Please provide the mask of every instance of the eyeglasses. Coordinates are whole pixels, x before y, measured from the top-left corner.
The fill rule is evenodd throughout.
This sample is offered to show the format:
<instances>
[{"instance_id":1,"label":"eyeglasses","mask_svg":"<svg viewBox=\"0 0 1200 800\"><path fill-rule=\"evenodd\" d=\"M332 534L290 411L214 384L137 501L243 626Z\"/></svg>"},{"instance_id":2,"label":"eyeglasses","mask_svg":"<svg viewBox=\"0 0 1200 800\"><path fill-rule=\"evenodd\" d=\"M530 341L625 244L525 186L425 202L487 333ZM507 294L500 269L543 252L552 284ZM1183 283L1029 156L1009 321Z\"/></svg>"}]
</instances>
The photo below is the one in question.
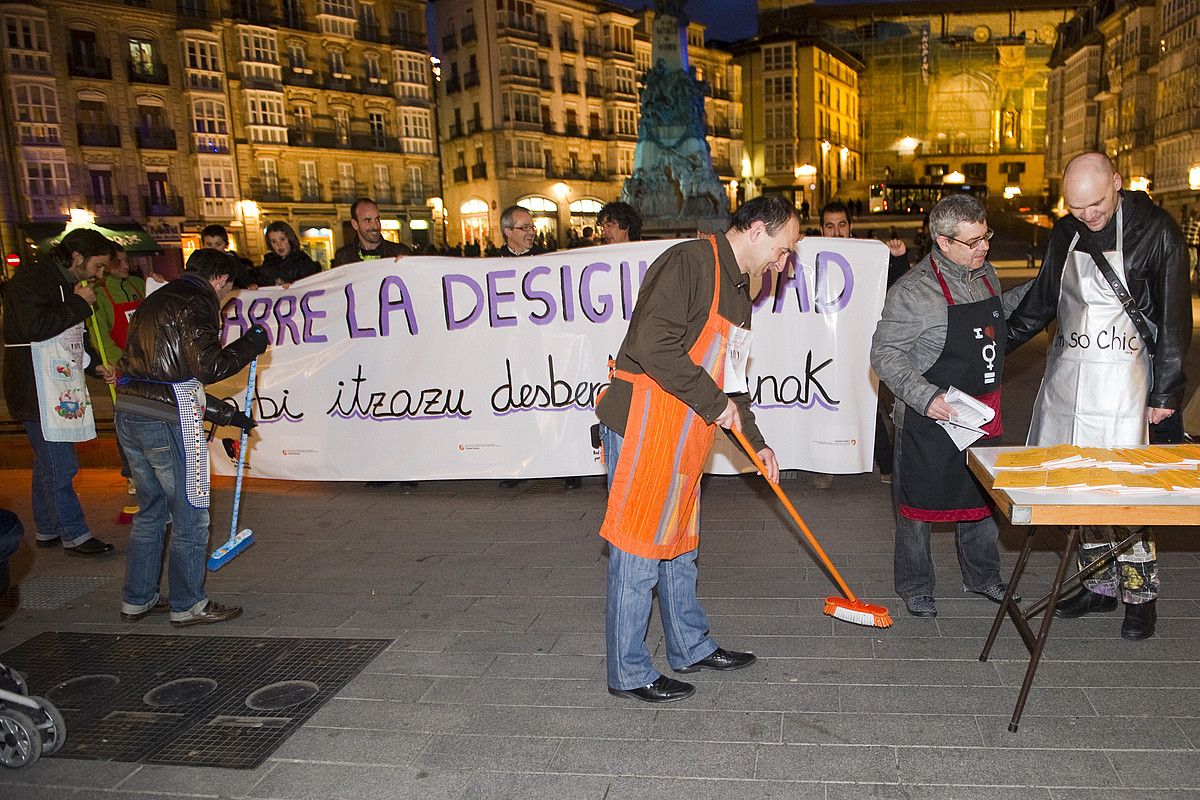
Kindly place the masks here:
<instances>
[{"instance_id":1,"label":"eyeglasses","mask_svg":"<svg viewBox=\"0 0 1200 800\"><path fill-rule=\"evenodd\" d=\"M535 225L525 225L521 226L512 226L509 230L516 230L524 232L528 232L535 229Z\"/></svg>"},{"instance_id":2,"label":"eyeglasses","mask_svg":"<svg viewBox=\"0 0 1200 800\"><path fill-rule=\"evenodd\" d=\"M978 249L982 245L993 238L995 231L989 228L984 235L970 241L963 241L951 236L945 236L945 238L963 245L972 250Z\"/></svg>"}]
</instances>

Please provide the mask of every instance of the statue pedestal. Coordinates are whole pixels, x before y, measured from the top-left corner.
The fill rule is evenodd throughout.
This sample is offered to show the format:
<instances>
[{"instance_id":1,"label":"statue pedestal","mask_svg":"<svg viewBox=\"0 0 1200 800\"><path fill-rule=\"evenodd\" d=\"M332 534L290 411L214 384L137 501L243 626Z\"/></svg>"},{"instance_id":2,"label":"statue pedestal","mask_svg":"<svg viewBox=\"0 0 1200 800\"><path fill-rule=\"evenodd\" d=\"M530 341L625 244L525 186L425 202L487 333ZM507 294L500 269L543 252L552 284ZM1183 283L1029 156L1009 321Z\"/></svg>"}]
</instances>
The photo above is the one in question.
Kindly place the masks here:
<instances>
[{"instance_id":1,"label":"statue pedestal","mask_svg":"<svg viewBox=\"0 0 1200 800\"><path fill-rule=\"evenodd\" d=\"M718 216L662 218L653 218L643 219L643 237L653 239L695 238L699 234L723 232L729 228L730 219L728 215L722 217Z\"/></svg>"}]
</instances>

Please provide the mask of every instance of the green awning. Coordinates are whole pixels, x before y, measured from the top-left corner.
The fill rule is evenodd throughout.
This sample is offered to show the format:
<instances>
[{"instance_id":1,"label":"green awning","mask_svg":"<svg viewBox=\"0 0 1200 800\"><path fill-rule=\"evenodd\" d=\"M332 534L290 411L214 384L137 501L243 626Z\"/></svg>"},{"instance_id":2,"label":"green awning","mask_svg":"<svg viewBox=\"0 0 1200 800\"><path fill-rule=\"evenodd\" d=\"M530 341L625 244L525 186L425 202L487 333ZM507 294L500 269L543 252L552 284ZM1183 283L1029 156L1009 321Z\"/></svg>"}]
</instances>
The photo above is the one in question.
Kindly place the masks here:
<instances>
[{"instance_id":1,"label":"green awning","mask_svg":"<svg viewBox=\"0 0 1200 800\"><path fill-rule=\"evenodd\" d=\"M20 226L25 235L31 240L39 253L44 253L60 241L67 231L80 227L92 228L111 240L122 245L129 254L154 254L162 252L162 247L139 225L135 223L109 225L64 223L55 221L54 223L28 223Z\"/></svg>"}]
</instances>

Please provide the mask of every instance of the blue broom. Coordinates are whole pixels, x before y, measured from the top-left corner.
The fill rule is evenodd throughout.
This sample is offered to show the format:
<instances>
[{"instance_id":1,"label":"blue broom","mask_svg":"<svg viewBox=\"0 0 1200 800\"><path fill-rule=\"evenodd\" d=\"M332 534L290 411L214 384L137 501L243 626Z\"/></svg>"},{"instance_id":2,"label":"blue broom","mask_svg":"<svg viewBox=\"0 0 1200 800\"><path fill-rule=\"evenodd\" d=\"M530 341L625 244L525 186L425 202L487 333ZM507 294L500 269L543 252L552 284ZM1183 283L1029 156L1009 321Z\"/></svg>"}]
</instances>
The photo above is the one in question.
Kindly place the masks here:
<instances>
[{"instance_id":1,"label":"blue broom","mask_svg":"<svg viewBox=\"0 0 1200 800\"><path fill-rule=\"evenodd\" d=\"M237 528L241 498L248 432L244 429L241 434L239 447L234 500L229 540L214 551L208 561L208 570L216 572L254 542L252 530L248 528L238 532ZM250 364L248 382L244 406L244 415L251 417L251 404L254 393L257 367L257 357Z\"/></svg>"}]
</instances>

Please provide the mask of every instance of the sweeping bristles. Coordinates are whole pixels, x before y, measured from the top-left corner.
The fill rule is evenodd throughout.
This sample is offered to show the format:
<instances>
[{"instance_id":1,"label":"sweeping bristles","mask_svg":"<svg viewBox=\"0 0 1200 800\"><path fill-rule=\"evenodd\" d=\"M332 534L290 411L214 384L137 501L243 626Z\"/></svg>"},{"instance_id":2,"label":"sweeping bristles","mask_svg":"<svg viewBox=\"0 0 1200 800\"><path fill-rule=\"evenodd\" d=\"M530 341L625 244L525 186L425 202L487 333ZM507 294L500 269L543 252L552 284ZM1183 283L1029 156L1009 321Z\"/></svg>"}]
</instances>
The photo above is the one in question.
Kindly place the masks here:
<instances>
[{"instance_id":1,"label":"sweeping bristles","mask_svg":"<svg viewBox=\"0 0 1200 800\"><path fill-rule=\"evenodd\" d=\"M229 539L212 553L207 565L209 571L216 571L253 543L253 533L249 528L238 532L237 527L241 501L248 431L244 428L241 433L238 451L234 498ZM245 416L251 417L251 405L254 394L258 359L256 357L250 364L244 407Z\"/></svg>"},{"instance_id":2,"label":"sweeping bristles","mask_svg":"<svg viewBox=\"0 0 1200 800\"><path fill-rule=\"evenodd\" d=\"M791 502L778 485L769 479L766 467L742 432L736 428L732 428L733 434L748 456L783 504L843 593L844 598L828 597L823 612L837 619L866 626L886 628L893 624L890 615L885 607L861 602L851 591Z\"/></svg>"},{"instance_id":3,"label":"sweeping bristles","mask_svg":"<svg viewBox=\"0 0 1200 800\"><path fill-rule=\"evenodd\" d=\"M865 626L884 628L891 627L893 622L889 612L885 607L858 601L852 602L842 597L827 597L824 609L825 614L844 621Z\"/></svg>"},{"instance_id":4,"label":"sweeping bristles","mask_svg":"<svg viewBox=\"0 0 1200 800\"><path fill-rule=\"evenodd\" d=\"M217 571L239 553L254 543L252 531L248 529L244 529L233 538L214 551L210 557L207 567L211 571Z\"/></svg>"}]
</instances>

